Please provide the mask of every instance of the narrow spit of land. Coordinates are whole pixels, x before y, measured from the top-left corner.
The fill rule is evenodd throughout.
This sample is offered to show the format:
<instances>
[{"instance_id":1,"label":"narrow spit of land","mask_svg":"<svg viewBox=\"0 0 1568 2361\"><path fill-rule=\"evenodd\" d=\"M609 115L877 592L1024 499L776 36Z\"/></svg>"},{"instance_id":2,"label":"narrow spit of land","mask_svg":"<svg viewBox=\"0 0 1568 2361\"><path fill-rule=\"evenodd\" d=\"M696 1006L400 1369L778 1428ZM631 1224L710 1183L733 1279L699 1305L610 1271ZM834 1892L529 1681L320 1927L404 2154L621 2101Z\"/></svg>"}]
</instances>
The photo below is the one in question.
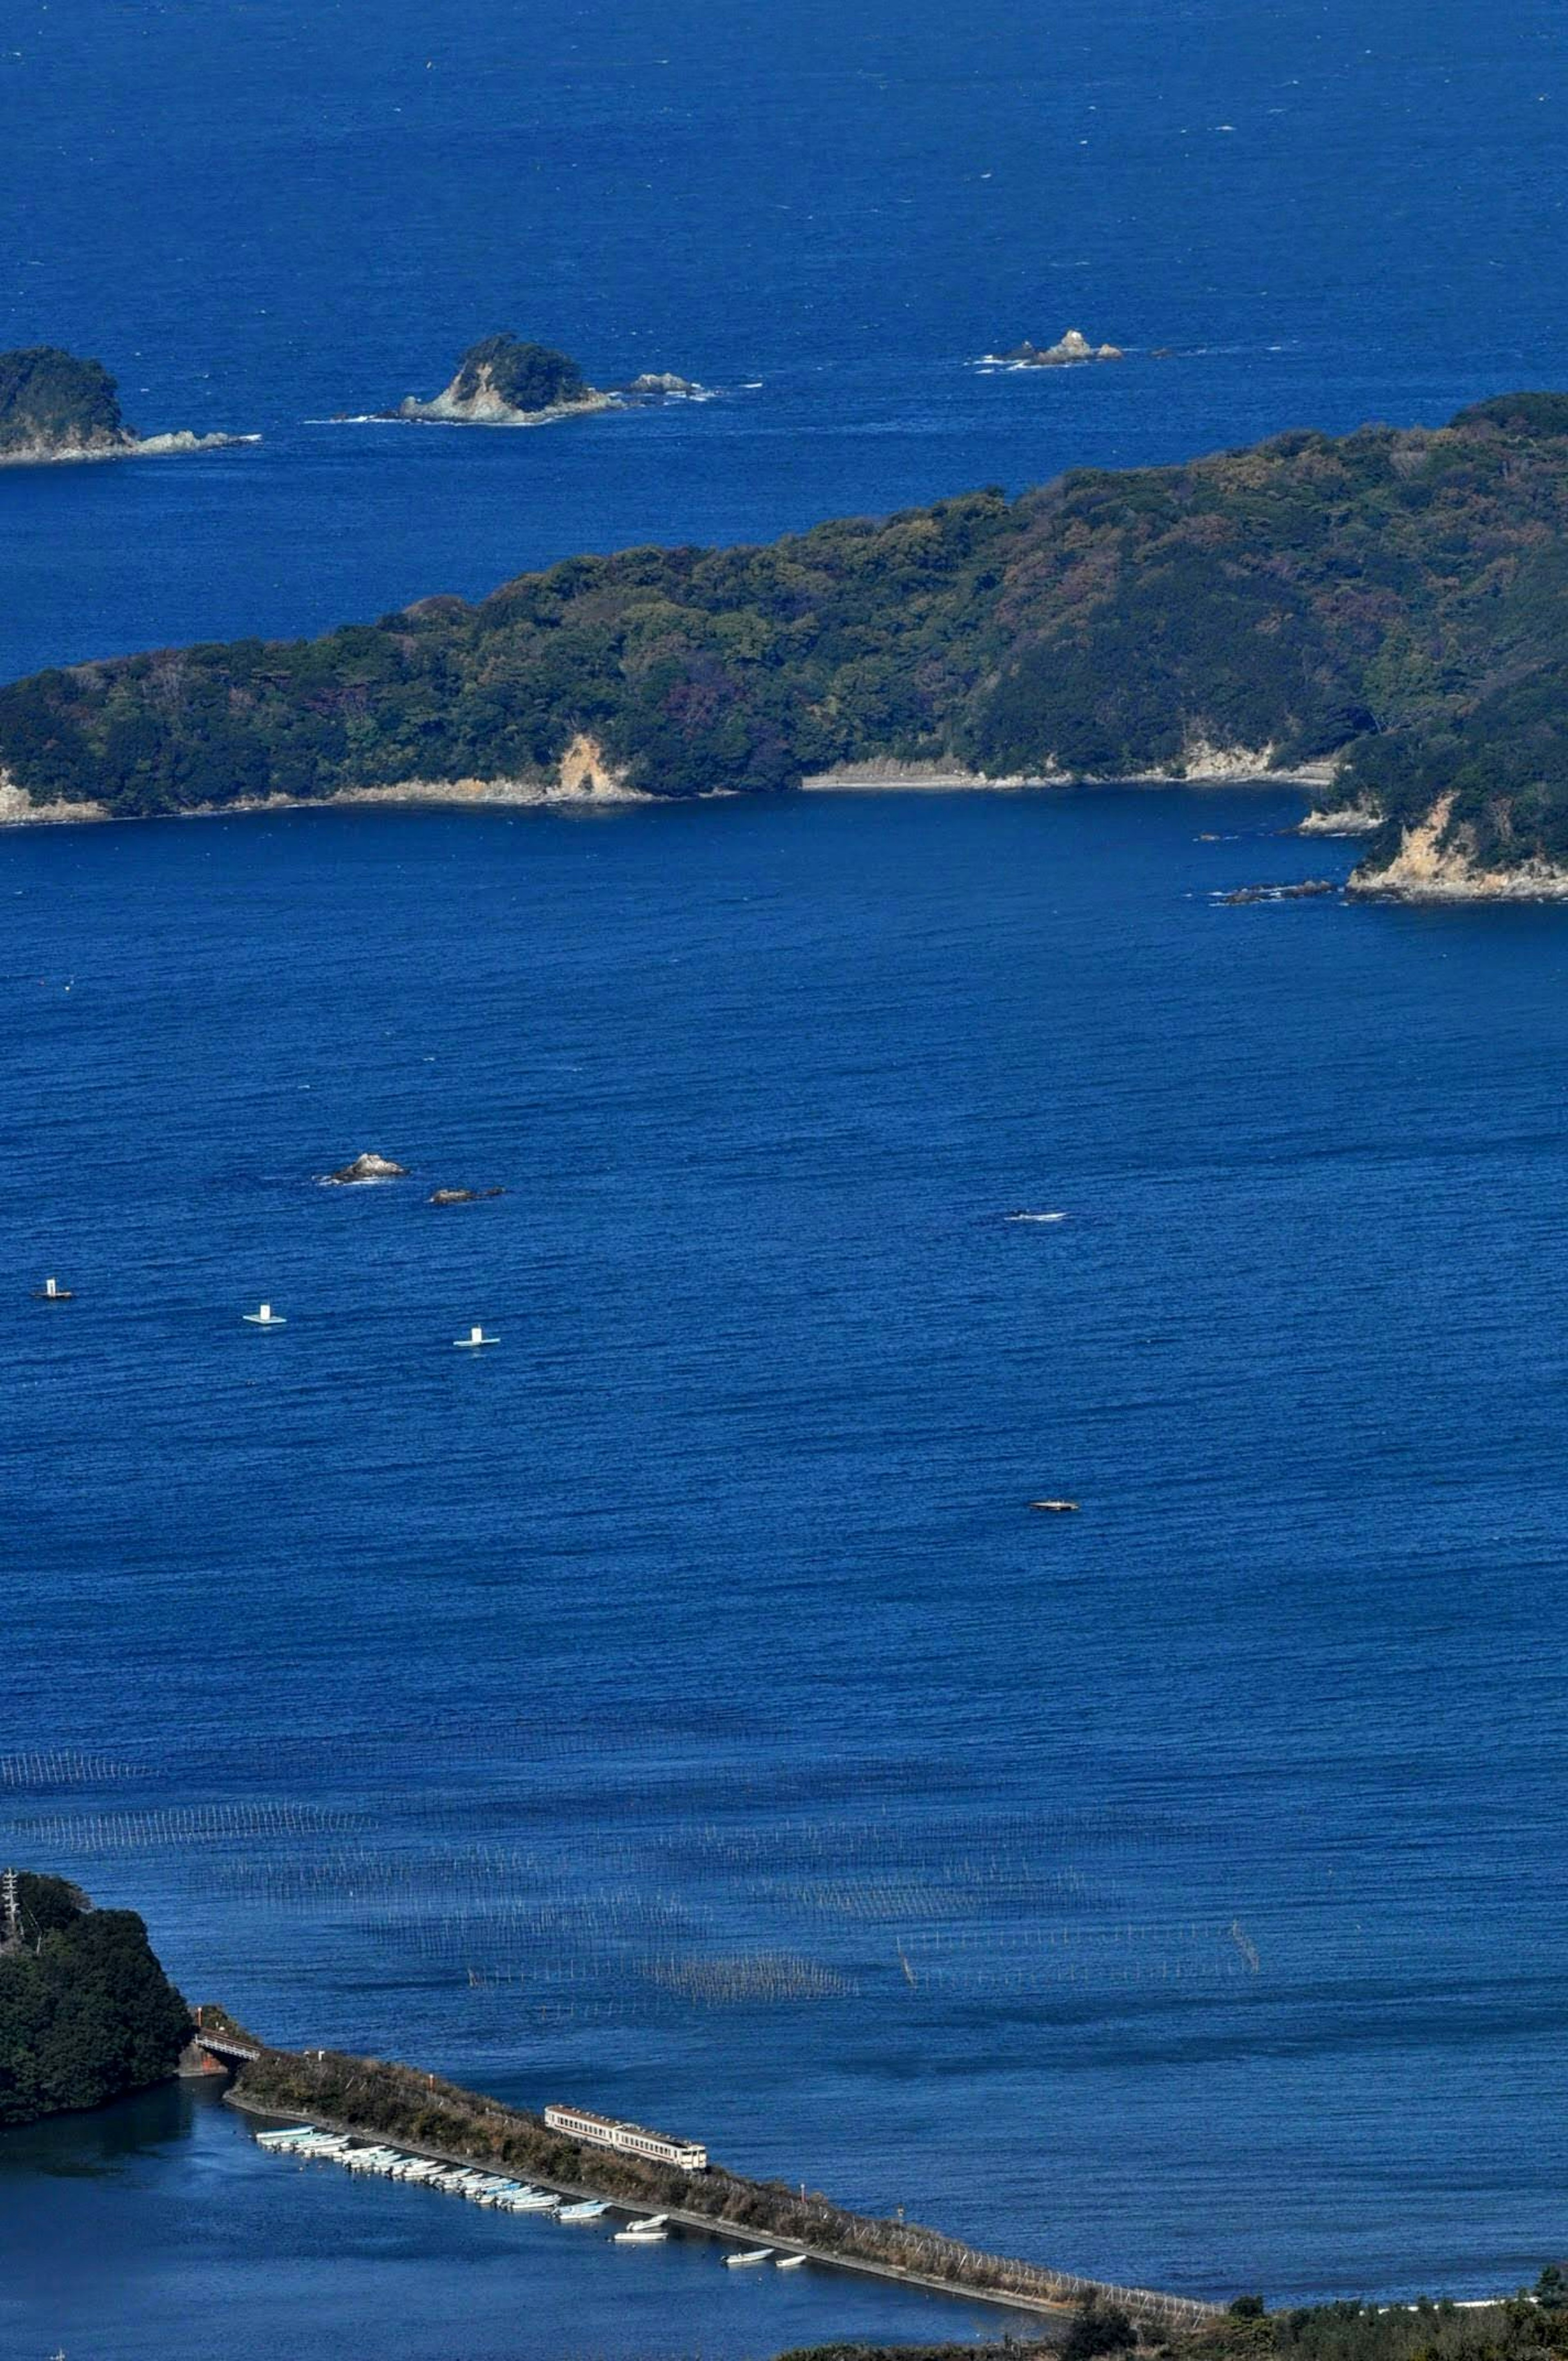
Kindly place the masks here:
<instances>
[{"instance_id":1,"label":"narrow spit of land","mask_svg":"<svg viewBox=\"0 0 1568 2361\"><path fill-rule=\"evenodd\" d=\"M758 2182L715 2165L696 2173L579 2142L546 2125L541 2117L407 2067L327 2051L289 2052L263 2048L241 2066L229 2100L248 2112L303 2121L368 2139L385 2139L454 2165L505 2169L570 2195L599 2197L638 2210L660 2211L685 2226L804 2253L820 2262L1038 2314L1063 2313L1092 2296L1117 2302L1140 2323L1167 2329L1195 2329L1219 2314L1219 2305L1160 2291L1114 2286L1024 2260L989 2254L915 2224L863 2215L779 2182Z\"/></svg>"}]
</instances>

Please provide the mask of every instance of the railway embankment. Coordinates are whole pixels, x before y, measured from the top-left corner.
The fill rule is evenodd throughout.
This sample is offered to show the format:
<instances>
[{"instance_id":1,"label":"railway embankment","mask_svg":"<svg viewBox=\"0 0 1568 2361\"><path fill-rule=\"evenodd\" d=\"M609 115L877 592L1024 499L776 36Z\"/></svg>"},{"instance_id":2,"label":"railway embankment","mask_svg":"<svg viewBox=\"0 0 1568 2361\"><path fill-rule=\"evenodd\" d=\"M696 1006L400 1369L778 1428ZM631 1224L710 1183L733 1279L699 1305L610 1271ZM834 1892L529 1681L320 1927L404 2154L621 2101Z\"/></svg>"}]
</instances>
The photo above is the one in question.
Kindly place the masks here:
<instances>
[{"instance_id":1,"label":"railway embankment","mask_svg":"<svg viewBox=\"0 0 1568 2361\"><path fill-rule=\"evenodd\" d=\"M992 2254L913 2223L862 2214L784 2183L751 2180L716 2164L693 2172L570 2138L534 2114L408 2067L328 2050L263 2050L241 2067L229 2098L247 2111L308 2122L368 2139L386 2140L452 2164L499 2169L572 2195L602 2198L631 2209L659 2211L685 2226L806 2254L819 2262L1036 2314L1063 2314L1092 2296L1118 2303L1141 2323L1167 2330L1196 2329L1222 2311L1218 2304L1161 2291L1112 2285L1023 2259Z\"/></svg>"}]
</instances>

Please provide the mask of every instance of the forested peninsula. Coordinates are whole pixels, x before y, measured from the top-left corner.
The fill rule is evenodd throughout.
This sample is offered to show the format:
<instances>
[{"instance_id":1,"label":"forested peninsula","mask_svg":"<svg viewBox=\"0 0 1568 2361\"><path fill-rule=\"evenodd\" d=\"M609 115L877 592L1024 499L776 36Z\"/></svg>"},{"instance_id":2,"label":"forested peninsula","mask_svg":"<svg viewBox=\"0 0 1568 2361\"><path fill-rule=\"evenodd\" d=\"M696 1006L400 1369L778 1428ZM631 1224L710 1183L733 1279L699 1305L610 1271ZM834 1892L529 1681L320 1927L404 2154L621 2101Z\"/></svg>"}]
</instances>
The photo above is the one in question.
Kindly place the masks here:
<instances>
[{"instance_id":1,"label":"forested peninsula","mask_svg":"<svg viewBox=\"0 0 1568 2361\"><path fill-rule=\"evenodd\" d=\"M1366 832L1356 886L1417 895L1568 894L1568 395L1527 392L1476 403L1439 429L1368 427L1339 439L1304 431L1173 467L1075 471L1012 500L991 489L881 520L843 520L756 549L639 548L516 578L477 605L444 596L314 641L211 644L43 673L0 691L0 807L10 818L129 816L340 796L545 798L774 792L847 771L1018 783L1250 776L1310 782L1318 826Z\"/></svg>"},{"instance_id":2,"label":"forested peninsula","mask_svg":"<svg viewBox=\"0 0 1568 2361\"><path fill-rule=\"evenodd\" d=\"M150 1949L144 1921L131 1911L94 1909L80 1889L59 1878L17 1872L0 1930L0 2125L27 2123L55 2113L93 2107L172 2076L191 2031L189 2012Z\"/></svg>"}]
</instances>

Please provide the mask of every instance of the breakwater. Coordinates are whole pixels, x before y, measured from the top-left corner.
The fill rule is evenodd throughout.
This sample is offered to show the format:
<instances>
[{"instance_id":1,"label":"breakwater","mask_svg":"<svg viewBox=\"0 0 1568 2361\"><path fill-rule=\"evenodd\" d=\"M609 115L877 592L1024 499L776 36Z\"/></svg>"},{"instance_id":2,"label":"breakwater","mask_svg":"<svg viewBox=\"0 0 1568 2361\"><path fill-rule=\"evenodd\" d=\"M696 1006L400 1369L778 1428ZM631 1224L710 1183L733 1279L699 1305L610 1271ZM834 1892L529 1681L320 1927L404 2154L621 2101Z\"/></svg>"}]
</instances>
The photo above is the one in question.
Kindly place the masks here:
<instances>
[{"instance_id":1,"label":"breakwater","mask_svg":"<svg viewBox=\"0 0 1568 2361\"><path fill-rule=\"evenodd\" d=\"M387 2138L422 2155L457 2165L506 2169L572 2196L595 2196L635 2209L656 2210L685 2226L802 2253L822 2263L1039 2314L1062 2313L1091 2296L1116 2301L1147 2326L1191 2330L1219 2314L1216 2304L1157 2290L1117 2286L1015 2257L990 2254L919 2224L854 2213L820 2195L745 2178L716 2164L698 2173L591 2146L550 2128L541 2117L408 2067L328 2051L288 2052L266 2049L241 2066L230 2100L248 2111L303 2120L368 2139Z\"/></svg>"}]
</instances>

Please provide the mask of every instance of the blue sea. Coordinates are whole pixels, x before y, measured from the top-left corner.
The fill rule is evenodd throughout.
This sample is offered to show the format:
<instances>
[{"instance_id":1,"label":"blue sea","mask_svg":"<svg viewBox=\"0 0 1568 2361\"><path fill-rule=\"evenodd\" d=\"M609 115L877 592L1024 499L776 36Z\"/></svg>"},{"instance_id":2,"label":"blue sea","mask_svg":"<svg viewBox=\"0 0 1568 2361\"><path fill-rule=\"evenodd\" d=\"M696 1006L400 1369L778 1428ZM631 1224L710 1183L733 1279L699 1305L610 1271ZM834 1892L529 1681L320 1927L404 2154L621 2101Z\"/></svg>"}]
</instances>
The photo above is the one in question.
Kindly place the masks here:
<instances>
[{"instance_id":1,"label":"blue sea","mask_svg":"<svg viewBox=\"0 0 1568 2361\"><path fill-rule=\"evenodd\" d=\"M1568 2245L1568 1921L1561 1855L1568 1359L1563 1345L1568 938L1559 913L1217 903L1234 885L1345 873L1354 849L1295 840L1296 794L826 795L587 815L363 810L0 834L0 1208L4 1208L0 1851L143 1912L171 1973L272 2038L400 2056L531 2104L568 2097L703 2137L724 2161L1085 2272L1213 2295L1480 2293L1519 2284ZM0 477L0 674L194 637L311 631L595 547L758 536L1078 465L1153 462L1298 425L1435 419L1501 386L1564 383L1562 29L1547 6L1165 0L1161 6L576 5L543 13L363 0L20 0L0 30L0 345L51 341L104 357L137 425L261 432L252 449ZM181 2361L363 2353L381 2361L740 2361L811 2341L992 2334L1007 2315L828 2274L728 2274L700 2239L650 2253L267 2158L206 2090L0 2136L0 2345L24 2360ZM329 422L444 381L464 344L503 324L565 346L598 379L669 367L718 389L713 402L508 435ZM986 349L1075 325L1129 348L1114 368L988 376ZM406 1181L339 1191L319 1177L367 1148L409 1166ZM439 1184L507 1193L435 1211Z\"/></svg>"}]
</instances>

